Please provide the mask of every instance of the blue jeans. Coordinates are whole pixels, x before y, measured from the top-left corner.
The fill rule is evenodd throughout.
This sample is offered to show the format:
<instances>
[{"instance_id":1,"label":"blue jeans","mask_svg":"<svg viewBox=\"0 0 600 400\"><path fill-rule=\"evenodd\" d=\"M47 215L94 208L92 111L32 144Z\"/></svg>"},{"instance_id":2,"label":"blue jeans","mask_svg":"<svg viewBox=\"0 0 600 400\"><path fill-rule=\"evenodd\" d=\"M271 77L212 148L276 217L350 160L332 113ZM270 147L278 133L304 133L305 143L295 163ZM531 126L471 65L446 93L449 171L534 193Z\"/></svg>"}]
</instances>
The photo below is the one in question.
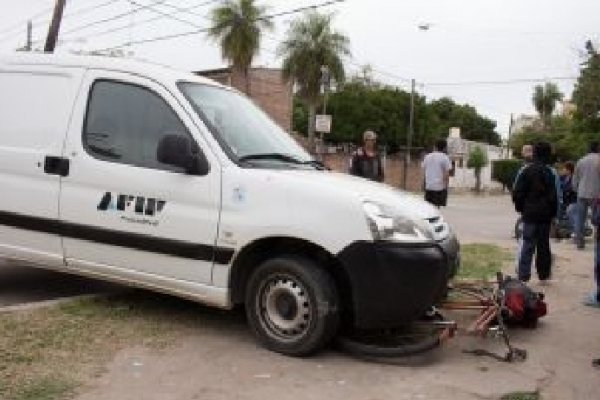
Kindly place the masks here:
<instances>
[{"instance_id":1,"label":"blue jeans","mask_svg":"<svg viewBox=\"0 0 600 400\"><path fill-rule=\"evenodd\" d=\"M549 235L551 223L530 223L524 222L522 236L520 244L520 253L518 259L518 279L525 282L530 280L531 274L531 267L534 253L536 256L536 260L535 264L539 280L546 280L550 278L551 272L552 255L551 255Z\"/></svg>"},{"instance_id":2,"label":"blue jeans","mask_svg":"<svg viewBox=\"0 0 600 400\"><path fill-rule=\"evenodd\" d=\"M575 215L575 239L578 244L583 245L585 240L585 229L588 213L588 209L591 208L593 200L592 199L578 198L577 203L577 211Z\"/></svg>"},{"instance_id":3,"label":"blue jeans","mask_svg":"<svg viewBox=\"0 0 600 400\"><path fill-rule=\"evenodd\" d=\"M600 227L597 227L596 230L595 256L595 264L594 273L596 284L596 298L600 303Z\"/></svg>"},{"instance_id":4,"label":"blue jeans","mask_svg":"<svg viewBox=\"0 0 600 400\"><path fill-rule=\"evenodd\" d=\"M578 209L577 203L572 203L567 206L566 210L566 214L571 232L575 233L575 228Z\"/></svg>"}]
</instances>

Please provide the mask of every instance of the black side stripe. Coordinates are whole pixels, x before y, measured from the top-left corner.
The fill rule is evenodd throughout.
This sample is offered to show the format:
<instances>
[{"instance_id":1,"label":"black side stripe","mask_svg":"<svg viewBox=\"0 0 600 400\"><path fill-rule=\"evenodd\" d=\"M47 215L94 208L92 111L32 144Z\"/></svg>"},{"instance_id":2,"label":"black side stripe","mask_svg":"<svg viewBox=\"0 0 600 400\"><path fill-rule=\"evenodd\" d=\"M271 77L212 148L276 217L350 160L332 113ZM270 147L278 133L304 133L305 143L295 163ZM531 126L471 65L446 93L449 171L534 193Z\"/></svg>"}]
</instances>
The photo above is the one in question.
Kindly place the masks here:
<instances>
[{"instance_id":1,"label":"black side stripe","mask_svg":"<svg viewBox=\"0 0 600 400\"><path fill-rule=\"evenodd\" d=\"M185 258L206 261L213 261L219 264L229 264L234 254L233 249L163 238L135 233L130 233L61 221L53 219L34 217L10 212L0 211L0 225L46 233L60 235L66 237L139 250Z\"/></svg>"}]
</instances>

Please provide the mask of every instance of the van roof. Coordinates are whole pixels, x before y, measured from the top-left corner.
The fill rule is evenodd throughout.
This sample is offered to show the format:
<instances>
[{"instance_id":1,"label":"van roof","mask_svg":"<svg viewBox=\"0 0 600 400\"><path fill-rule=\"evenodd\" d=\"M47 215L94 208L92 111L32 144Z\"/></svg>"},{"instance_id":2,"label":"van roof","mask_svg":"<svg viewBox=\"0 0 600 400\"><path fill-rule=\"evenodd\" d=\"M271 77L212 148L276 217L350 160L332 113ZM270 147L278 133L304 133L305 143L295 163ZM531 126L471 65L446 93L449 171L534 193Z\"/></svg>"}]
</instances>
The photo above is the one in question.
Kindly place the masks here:
<instances>
[{"instance_id":1,"label":"van roof","mask_svg":"<svg viewBox=\"0 0 600 400\"><path fill-rule=\"evenodd\" d=\"M38 53L17 52L6 54L0 54L0 65L39 66L49 66L73 68L94 69L100 69L112 71L126 72L135 74L158 80L167 80L174 81L183 80L219 86L224 86L206 77L201 77L190 72L178 70L161 64L122 58L97 55L69 55Z\"/></svg>"}]
</instances>

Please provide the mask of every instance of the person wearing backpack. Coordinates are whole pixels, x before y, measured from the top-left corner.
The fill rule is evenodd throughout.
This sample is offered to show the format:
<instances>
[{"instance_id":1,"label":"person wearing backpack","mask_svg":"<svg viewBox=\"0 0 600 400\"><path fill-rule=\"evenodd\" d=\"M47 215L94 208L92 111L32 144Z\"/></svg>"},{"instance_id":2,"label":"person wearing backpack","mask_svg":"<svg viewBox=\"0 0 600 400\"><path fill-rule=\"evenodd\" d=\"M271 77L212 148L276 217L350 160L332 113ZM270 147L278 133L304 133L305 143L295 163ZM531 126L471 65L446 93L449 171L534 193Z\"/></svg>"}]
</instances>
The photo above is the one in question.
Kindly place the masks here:
<instances>
[{"instance_id":1,"label":"person wearing backpack","mask_svg":"<svg viewBox=\"0 0 600 400\"><path fill-rule=\"evenodd\" d=\"M523 223L522 240L517 269L519 281L528 282L531 277L531 266L534 254L536 254L535 264L538 277L541 283L547 282L551 277L551 268L552 260L550 245L550 230L553 219L557 217L560 204L560 191L558 175L554 169L549 165L552 153L551 145L546 142L540 142L534 145L533 161L524 168L516 179L513 189L512 198L516 211L522 215Z\"/></svg>"}]
</instances>

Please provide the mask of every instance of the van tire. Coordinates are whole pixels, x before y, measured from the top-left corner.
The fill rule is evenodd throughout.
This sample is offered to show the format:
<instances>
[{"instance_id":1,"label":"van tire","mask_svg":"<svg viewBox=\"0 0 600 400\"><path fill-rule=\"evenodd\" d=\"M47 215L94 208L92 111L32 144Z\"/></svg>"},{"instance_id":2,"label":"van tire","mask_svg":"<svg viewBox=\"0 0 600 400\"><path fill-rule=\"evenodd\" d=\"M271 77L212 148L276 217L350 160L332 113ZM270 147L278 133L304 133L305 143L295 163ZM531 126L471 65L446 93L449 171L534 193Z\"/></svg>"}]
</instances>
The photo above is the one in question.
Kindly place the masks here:
<instances>
[{"instance_id":1,"label":"van tire","mask_svg":"<svg viewBox=\"0 0 600 400\"><path fill-rule=\"evenodd\" d=\"M267 349L290 356L308 356L318 351L328 344L337 332L339 325L338 292L331 276L311 260L297 256L281 256L267 260L257 267L248 281L245 302L248 324L257 338Z\"/></svg>"}]
</instances>

